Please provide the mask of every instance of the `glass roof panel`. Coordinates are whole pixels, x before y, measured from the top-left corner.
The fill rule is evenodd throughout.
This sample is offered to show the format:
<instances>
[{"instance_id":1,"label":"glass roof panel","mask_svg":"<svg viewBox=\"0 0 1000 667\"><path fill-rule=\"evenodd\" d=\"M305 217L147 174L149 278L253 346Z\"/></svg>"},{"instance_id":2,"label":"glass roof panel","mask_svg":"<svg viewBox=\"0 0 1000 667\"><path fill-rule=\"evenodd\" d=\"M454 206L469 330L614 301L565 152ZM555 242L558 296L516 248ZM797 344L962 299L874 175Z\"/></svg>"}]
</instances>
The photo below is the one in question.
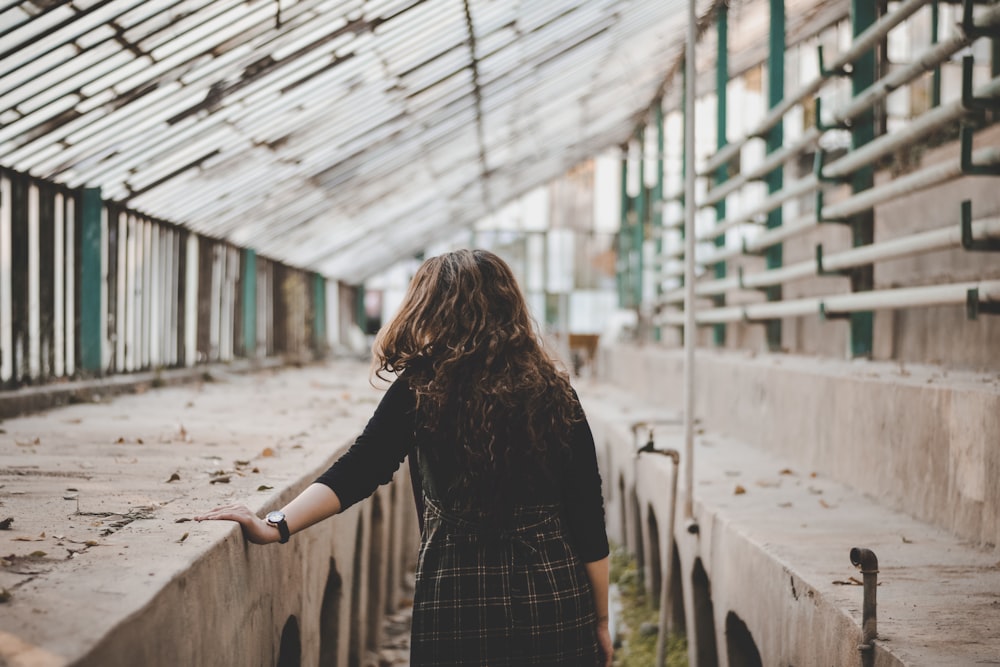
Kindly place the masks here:
<instances>
[{"instance_id":1,"label":"glass roof panel","mask_svg":"<svg viewBox=\"0 0 1000 667\"><path fill-rule=\"evenodd\" d=\"M683 50L683 0L164 0L156 2L78 0L32 17L18 7L0 14L0 33L9 53L0 63L0 163L73 185L91 184L155 216L257 248L261 255L329 272L332 277L355 282L433 240L447 236L585 158L626 139ZM698 0L702 15L713 0ZM400 229L399 219L421 221Z\"/></svg>"}]
</instances>

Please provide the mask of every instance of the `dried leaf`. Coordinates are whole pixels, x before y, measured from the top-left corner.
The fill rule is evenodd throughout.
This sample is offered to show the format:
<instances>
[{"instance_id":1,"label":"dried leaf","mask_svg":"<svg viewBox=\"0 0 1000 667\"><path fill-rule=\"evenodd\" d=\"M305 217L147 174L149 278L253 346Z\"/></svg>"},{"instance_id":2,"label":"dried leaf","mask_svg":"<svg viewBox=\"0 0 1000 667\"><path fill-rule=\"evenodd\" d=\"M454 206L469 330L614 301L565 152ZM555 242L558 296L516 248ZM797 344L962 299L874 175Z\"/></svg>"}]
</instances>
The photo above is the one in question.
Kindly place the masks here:
<instances>
[{"instance_id":1,"label":"dried leaf","mask_svg":"<svg viewBox=\"0 0 1000 667\"><path fill-rule=\"evenodd\" d=\"M30 554L30 557L35 558L42 558L46 556L47 554L45 551L37 550Z\"/></svg>"},{"instance_id":2,"label":"dried leaf","mask_svg":"<svg viewBox=\"0 0 1000 667\"><path fill-rule=\"evenodd\" d=\"M114 442L117 444L125 444L126 442L125 438L124 437L120 437Z\"/></svg>"},{"instance_id":3,"label":"dried leaf","mask_svg":"<svg viewBox=\"0 0 1000 667\"><path fill-rule=\"evenodd\" d=\"M188 537L189 534L190 533L186 532L179 538L178 542L180 543L185 541Z\"/></svg>"},{"instance_id":4,"label":"dried leaf","mask_svg":"<svg viewBox=\"0 0 1000 667\"><path fill-rule=\"evenodd\" d=\"M1 521L0 522L0 530L11 530L11 525L13 521L13 517L9 517Z\"/></svg>"},{"instance_id":5,"label":"dried leaf","mask_svg":"<svg viewBox=\"0 0 1000 667\"><path fill-rule=\"evenodd\" d=\"M190 522L192 519L186 517L182 517L175 520L175 523L179 523Z\"/></svg>"},{"instance_id":6,"label":"dried leaf","mask_svg":"<svg viewBox=\"0 0 1000 667\"><path fill-rule=\"evenodd\" d=\"M913 541L904 536L901 536L902 542L906 544L911 544L914 542Z\"/></svg>"},{"instance_id":7,"label":"dried leaf","mask_svg":"<svg viewBox=\"0 0 1000 667\"><path fill-rule=\"evenodd\" d=\"M38 541L42 541L43 538L22 536L20 536L13 538L13 541L31 542Z\"/></svg>"},{"instance_id":8,"label":"dried leaf","mask_svg":"<svg viewBox=\"0 0 1000 667\"><path fill-rule=\"evenodd\" d=\"M230 476L225 475L223 476L216 477L210 480L210 484L223 483L230 483Z\"/></svg>"},{"instance_id":9,"label":"dried leaf","mask_svg":"<svg viewBox=\"0 0 1000 667\"><path fill-rule=\"evenodd\" d=\"M272 457L276 454L275 453L273 449L269 447L265 447L261 453L262 458L263 457Z\"/></svg>"},{"instance_id":10,"label":"dried leaf","mask_svg":"<svg viewBox=\"0 0 1000 667\"><path fill-rule=\"evenodd\" d=\"M169 483L180 480L180 476L178 472L174 472L168 479L165 483Z\"/></svg>"},{"instance_id":11,"label":"dried leaf","mask_svg":"<svg viewBox=\"0 0 1000 667\"><path fill-rule=\"evenodd\" d=\"M254 473L260 473L260 469L258 467L254 467L251 472Z\"/></svg>"},{"instance_id":12,"label":"dried leaf","mask_svg":"<svg viewBox=\"0 0 1000 667\"><path fill-rule=\"evenodd\" d=\"M5 588L1 588L0 591L0 603L5 603L9 602L13 594Z\"/></svg>"},{"instance_id":13,"label":"dried leaf","mask_svg":"<svg viewBox=\"0 0 1000 667\"><path fill-rule=\"evenodd\" d=\"M88 541L84 542L85 546L90 547L98 546L98 542L94 540L86 540Z\"/></svg>"},{"instance_id":14,"label":"dried leaf","mask_svg":"<svg viewBox=\"0 0 1000 667\"><path fill-rule=\"evenodd\" d=\"M741 495L746 493L746 489L741 485L737 485L734 489L734 495Z\"/></svg>"},{"instance_id":15,"label":"dried leaf","mask_svg":"<svg viewBox=\"0 0 1000 667\"><path fill-rule=\"evenodd\" d=\"M820 500L819 498L819 504L823 507L827 509L832 509L836 507L837 506L831 505L821 498Z\"/></svg>"},{"instance_id":16,"label":"dried leaf","mask_svg":"<svg viewBox=\"0 0 1000 667\"><path fill-rule=\"evenodd\" d=\"M780 471L779 472L780 475L793 475L794 473L791 469L787 468L785 468Z\"/></svg>"},{"instance_id":17,"label":"dried leaf","mask_svg":"<svg viewBox=\"0 0 1000 667\"><path fill-rule=\"evenodd\" d=\"M139 444L144 444L142 438L136 438L136 443Z\"/></svg>"},{"instance_id":18,"label":"dried leaf","mask_svg":"<svg viewBox=\"0 0 1000 667\"><path fill-rule=\"evenodd\" d=\"M247 460L237 460L234 462L237 467L244 467L250 465L251 461Z\"/></svg>"},{"instance_id":19,"label":"dried leaf","mask_svg":"<svg viewBox=\"0 0 1000 667\"><path fill-rule=\"evenodd\" d=\"M260 485L257 490L260 491L265 491L273 489L273 487L272 486L264 485Z\"/></svg>"}]
</instances>

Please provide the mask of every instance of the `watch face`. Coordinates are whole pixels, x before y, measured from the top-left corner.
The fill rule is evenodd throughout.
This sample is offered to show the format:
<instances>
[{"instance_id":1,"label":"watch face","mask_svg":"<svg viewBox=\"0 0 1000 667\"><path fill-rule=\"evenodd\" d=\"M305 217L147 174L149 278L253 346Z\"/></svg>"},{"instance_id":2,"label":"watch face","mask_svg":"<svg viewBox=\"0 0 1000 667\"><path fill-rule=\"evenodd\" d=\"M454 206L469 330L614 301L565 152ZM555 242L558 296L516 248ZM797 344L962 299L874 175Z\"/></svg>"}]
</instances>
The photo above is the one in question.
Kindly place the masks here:
<instances>
[{"instance_id":1,"label":"watch face","mask_svg":"<svg viewBox=\"0 0 1000 667\"><path fill-rule=\"evenodd\" d=\"M268 513L266 517L266 522L274 524L279 523L285 519L285 515L280 511L273 511Z\"/></svg>"}]
</instances>

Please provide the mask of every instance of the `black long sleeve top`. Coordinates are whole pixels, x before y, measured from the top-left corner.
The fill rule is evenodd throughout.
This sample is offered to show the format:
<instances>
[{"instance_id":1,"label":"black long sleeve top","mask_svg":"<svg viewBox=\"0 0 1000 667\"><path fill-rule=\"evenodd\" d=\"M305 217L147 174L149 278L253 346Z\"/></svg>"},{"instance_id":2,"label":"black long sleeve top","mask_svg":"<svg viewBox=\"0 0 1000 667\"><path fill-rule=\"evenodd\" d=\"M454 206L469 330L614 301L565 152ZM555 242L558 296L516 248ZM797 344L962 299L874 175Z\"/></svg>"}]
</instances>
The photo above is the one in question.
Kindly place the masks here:
<instances>
[{"instance_id":1,"label":"black long sleeve top","mask_svg":"<svg viewBox=\"0 0 1000 667\"><path fill-rule=\"evenodd\" d=\"M315 481L332 489L337 495L344 509L370 496L379 485L389 483L399 466L409 455L413 472L418 473L412 462L419 443L416 425L416 396L403 376L390 386L362 433L348 451ZM568 538L578 557L585 562L597 561L607 556L609 551L604 518L603 497L594 441L589 425L584 416L572 426L569 449L562 457L558 472L560 484L554 485L541 485L515 481L515 492L521 504L560 504L567 528ZM437 480L449 480L461 472L455 468L449 469L447 457L437 457L435 465L443 469L433 471ZM524 461L526 467L531 465L531 461Z\"/></svg>"}]
</instances>

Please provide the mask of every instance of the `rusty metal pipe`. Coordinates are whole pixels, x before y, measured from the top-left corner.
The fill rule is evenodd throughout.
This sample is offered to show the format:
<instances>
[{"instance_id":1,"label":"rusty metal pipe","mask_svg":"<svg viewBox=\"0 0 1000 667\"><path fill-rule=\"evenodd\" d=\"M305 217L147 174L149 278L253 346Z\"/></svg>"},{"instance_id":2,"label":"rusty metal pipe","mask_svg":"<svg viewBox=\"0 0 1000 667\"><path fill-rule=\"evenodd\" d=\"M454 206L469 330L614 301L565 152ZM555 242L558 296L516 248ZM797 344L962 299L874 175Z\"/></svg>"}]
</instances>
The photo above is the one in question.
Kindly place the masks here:
<instances>
[{"instance_id":1,"label":"rusty metal pipe","mask_svg":"<svg viewBox=\"0 0 1000 667\"><path fill-rule=\"evenodd\" d=\"M878 561L875 553L868 549L855 547L851 549L849 554L851 562L855 567L859 568L863 576L863 605L862 628L862 642L857 646L861 656L861 667L872 667L874 663L874 643L877 636L876 594L877 590Z\"/></svg>"},{"instance_id":2,"label":"rusty metal pipe","mask_svg":"<svg viewBox=\"0 0 1000 667\"><path fill-rule=\"evenodd\" d=\"M640 428L649 427L649 433L647 442L636 450L636 459L643 453L659 454L670 458L673 464L670 496L671 501L666 533L666 547L661 553L661 557L666 563L666 576L661 578L659 625L656 648L656 667L663 667L666 659L666 637L669 618L669 595L676 575L673 565L673 551L675 519L677 508L677 494L680 458L680 453L674 449L659 449L655 448L654 432L651 424L646 422L639 422L633 425L633 433L637 434ZM677 423L665 421L659 423Z\"/></svg>"}]
</instances>

